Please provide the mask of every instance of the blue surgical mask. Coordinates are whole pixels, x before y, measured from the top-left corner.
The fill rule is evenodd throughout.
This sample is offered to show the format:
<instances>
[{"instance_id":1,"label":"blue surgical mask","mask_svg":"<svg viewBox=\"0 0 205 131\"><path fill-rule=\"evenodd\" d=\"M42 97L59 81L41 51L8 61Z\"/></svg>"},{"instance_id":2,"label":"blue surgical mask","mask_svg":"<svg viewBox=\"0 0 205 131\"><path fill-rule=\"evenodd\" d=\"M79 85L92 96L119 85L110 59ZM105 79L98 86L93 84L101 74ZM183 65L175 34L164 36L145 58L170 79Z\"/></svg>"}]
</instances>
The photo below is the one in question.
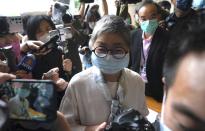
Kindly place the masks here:
<instances>
[{"instance_id":1,"label":"blue surgical mask","mask_svg":"<svg viewBox=\"0 0 205 131\"><path fill-rule=\"evenodd\" d=\"M100 72L102 72L106 74L113 74L117 73L123 69L128 66L129 62L129 53L127 53L125 57L121 59L117 59L113 57L114 56L108 54L106 57L103 58L97 57L93 52L91 56L92 64L97 67L102 71Z\"/></svg>"},{"instance_id":2,"label":"blue surgical mask","mask_svg":"<svg viewBox=\"0 0 205 131\"><path fill-rule=\"evenodd\" d=\"M192 4L192 0L176 0L176 7L182 11L186 12L187 11L191 8Z\"/></svg>"},{"instance_id":3,"label":"blue surgical mask","mask_svg":"<svg viewBox=\"0 0 205 131\"><path fill-rule=\"evenodd\" d=\"M141 26L140 24L142 30L144 30L142 31L148 34L153 35L156 30L158 26L158 22L157 19L152 19L154 20L148 20L141 22Z\"/></svg>"}]
</instances>

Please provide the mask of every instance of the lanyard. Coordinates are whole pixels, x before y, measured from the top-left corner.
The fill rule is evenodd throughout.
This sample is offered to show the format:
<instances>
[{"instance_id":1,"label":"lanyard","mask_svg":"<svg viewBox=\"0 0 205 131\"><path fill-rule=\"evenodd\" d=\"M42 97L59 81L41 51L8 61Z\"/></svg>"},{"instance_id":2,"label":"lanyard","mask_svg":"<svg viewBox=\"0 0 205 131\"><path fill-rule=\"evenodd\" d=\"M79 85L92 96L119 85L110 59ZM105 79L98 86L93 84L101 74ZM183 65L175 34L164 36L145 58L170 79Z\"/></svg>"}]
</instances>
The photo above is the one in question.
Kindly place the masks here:
<instances>
[{"instance_id":1,"label":"lanyard","mask_svg":"<svg viewBox=\"0 0 205 131\"><path fill-rule=\"evenodd\" d=\"M109 117L107 121L109 123L113 121L116 116L117 116L122 112L123 108L122 103L121 105L120 99L118 94L119 90L120 86L119 88L119 82L117 85L117 89L114 97L112 98L111 103L111 108Z\"/></svg>"},{"instance_id":2,"label":"lanyard","mask_svg":"<svg viewBox=\"0 0 205 131\"><path fill-rule=\"evenodd\" d=\"M107 122L110 123L118 113L119 111L117 110L122 109L121 103L123 102L125 97L125 93L124 88L121 87L126 85L123 84L125 83L121 83L121 78L118 84L117 85L117 89L115 93L114 97L112 97L111 91L110 91L108 86L104 80L103 79L101 72L100 71L96 73L98 73L97 81L101 80L99 81L102 81L98 83L100 84L98 84L100 88L99 88L102 92L106 101L107 101L109 105L111 110L110 111L109 118L108 116Z\"/></svg>"},{"instance_id":3,"label":"lanyard","mask_svg":"<svg viewBox=\"0 0 205 131\"><path fill-rule=\"evenodd\" d=\"M147 52L144 52L144 44L143 42L141 50L143 59L145 64L146 64L147 59L148 57L148 53L150 49L150 44L147 50ZM145 53L146 53L146 54L145 55Z\"/></svg>"}]
</instances>

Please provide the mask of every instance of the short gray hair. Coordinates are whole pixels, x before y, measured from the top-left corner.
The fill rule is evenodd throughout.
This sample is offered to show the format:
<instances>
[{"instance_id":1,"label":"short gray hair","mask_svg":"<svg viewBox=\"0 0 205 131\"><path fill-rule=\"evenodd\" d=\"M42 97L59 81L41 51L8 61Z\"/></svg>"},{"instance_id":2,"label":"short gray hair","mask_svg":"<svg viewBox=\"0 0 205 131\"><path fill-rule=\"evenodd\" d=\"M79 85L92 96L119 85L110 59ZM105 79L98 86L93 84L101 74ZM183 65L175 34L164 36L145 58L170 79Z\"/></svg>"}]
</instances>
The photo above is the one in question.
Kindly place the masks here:
<instances>
[{"instance_id":1,"label":"short gray hair","mask_svg":"<svg viewBox=\"0 0 205 131\"><path fill-rule=\"evenodd\" d=\"M92 49L93 46L98 36L99 36L104 33L116 33L121 36L126 43L129 48L130 44L130 31L128 27L122 18L118 16L112 15L107 15L105 16L104 16L97 22L95 27L93 31L90 39L89 44L90 49Z\"/></svg>"}]
</instances>

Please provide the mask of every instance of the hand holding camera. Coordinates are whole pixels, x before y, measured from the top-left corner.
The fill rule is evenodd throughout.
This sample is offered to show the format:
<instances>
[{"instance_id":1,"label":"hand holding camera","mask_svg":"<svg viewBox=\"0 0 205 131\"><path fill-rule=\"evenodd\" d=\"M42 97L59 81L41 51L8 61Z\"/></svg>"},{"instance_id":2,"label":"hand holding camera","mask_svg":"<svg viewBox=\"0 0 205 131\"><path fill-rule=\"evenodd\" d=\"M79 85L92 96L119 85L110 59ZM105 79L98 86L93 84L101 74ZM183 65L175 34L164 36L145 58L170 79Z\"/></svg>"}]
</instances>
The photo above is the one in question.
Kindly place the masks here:
<instances>
[{"instance_id":1,"label":"hand holding camera","mask_svg":"<svg viewBox=\"0 0 205 131\"><path fill-rule=\"evenodd\" d=\"M125 110L120 114L115 117L114 120L109 123L106 128L105 131L155 131L154 126L145 118L141 115L138 111L131 108L126 110Z\"/></svg>"},{"instance_id":2,"label":"hand holding camera","mask_svg":"<svg viewBox=\"0 0 205 131\"><path fill-rule=\"evenodd\" d=\"M104 130L106 126L106 122L104 122L98 125L92 126L87 126L85 130L86 131L104 131Z\"/></svg>"},{"instance_id":3,"label":"hand holding camera","mask_svg":"<svg viewBox=\"0 0 205 131\"><path fill-rule=\"evenodd\" d=\"M34 41L28 40L30 41L26 41L26 42L21 44L21 52L25 53L30 52L34 52L35 55L45 55L51 51L51 48L50 50L40 49L40 47L41 47L45 44L43 42L39 41Z\"/></svg>"},{"instance_id":4,"label":"hand holding camera","mask_svg":"<svg viewBox=\"0 0 205 131\"><path fill-rule=\"evenodd\" d=\"M58 71L59 73L59 68L55 67L57 68L54 68L50 70L46 73L43 74L42 79L49 80L53 80L56 85L56 89L57 91L61 91L65 90L68 84L69 83L64 80L65 79L59 78L59 74Z\"/></svg>"}]
</instances>

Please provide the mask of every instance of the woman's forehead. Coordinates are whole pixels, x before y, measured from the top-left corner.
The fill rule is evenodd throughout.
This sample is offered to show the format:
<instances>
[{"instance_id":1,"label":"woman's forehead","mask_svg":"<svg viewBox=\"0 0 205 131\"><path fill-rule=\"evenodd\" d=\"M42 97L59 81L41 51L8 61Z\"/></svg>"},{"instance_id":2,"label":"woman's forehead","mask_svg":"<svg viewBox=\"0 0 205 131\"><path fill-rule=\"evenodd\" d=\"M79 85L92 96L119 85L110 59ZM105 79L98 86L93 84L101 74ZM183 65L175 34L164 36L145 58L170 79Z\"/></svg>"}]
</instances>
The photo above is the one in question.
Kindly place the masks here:
<instances>
[{"instance_id":1,"label":"woman's forehead","mask_svg":"<svg viewBox=\"0 0 205 131\"><path fill-rule=\"evenodd\" d=\"M125 41L121 36L120 34L116 33L102 33L102 34L98 36L94 44L94 46L106 46L111 47L115 46L113 47L118 46L127 46L126 42Z\"/></svg>"}]
</instances>

